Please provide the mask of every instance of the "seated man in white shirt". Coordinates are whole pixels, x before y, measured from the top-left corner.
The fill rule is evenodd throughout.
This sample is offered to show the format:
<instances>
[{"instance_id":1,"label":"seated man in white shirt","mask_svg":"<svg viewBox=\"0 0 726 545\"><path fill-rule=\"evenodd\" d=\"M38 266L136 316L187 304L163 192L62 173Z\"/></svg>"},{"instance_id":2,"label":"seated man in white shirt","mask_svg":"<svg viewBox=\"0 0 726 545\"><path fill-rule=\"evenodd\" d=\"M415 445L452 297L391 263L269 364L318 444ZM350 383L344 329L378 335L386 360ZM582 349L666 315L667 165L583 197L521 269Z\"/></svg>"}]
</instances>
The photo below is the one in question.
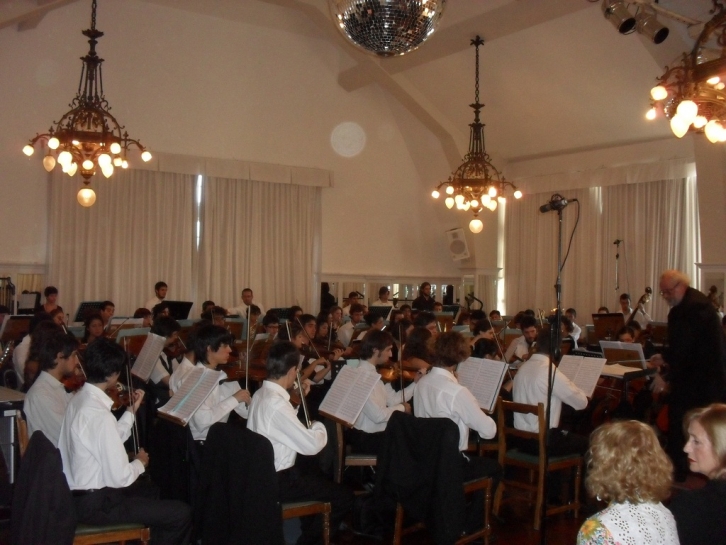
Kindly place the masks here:
<instances>
[{"instance_id":1,"label":"seated man in white shirt","mask_svg":"<svg viewBox=\"0 0 726 545\"><path fill-rule=\"evenodd\" d=\"M77 350L79 343L75 336L61 331L53 331L47 333L44 337L38 353L38 362L41 370L40 374L26 395L23 409L27 418L28 434L32 436L35 431L40 430L57 448L63 419L71 394L67 393L61 380L73 375L78 366Z\"/></svg>"},{"instance_id":2,"label":"seated man in white shirt","mask_svg":"<svg viewBox=\"0 0 726 545\"><path fill-rule=\"evenodd\" d=\"M162 303L167 295L168 287L166 283L162 281L160 281L155 284L154 288L155 292L155 296L145 303L144 307L153 312L154 307L158 304Z\"/></svg>"},{"instance_id":3,"label":"seated man in white shirt","mask_svg":"<svg viewBox=\"0 0 726 545\"><path fill-rule=\"evenodd\" d=\"M649 323L653 321L649 314L645 310L643 304L639 301L636 309L634 310L631 306L631 299L629 293L622 293L619 299L620 311L623 314L626 325L631 315L633 315L633 319L641 325L641 329L645 328Z\"/></svg>"},{"instance_id":4,"label":"seated man in white shirt","mask_svg":"<svg viewBox=\"0 0 726 545\"><path fill-rule=\"evenodd\" d=\"M426 418L450 418L459 428L459 449L462 453L461 461L463 466L464 482L483 477L490 477L494 478L493 494L501 474L501 468L495 459L465 455L464 451L468 448L469 430L474 429L482 439L492 439L496 434L496 423L482 411L474 395L465 387L458 383L455 373L457 365L466 360L471 352L467 341L459 332L444 332L435 339L433 366L427 375L422 377L417 384L414 395L414 416ZM467 530L471 531L482 526L482 519L484 496L483 492L476 496L467 508Z\"/></svg>"},{"instance_id":5,"label":"seated man in white shirt","mask_svg":"<svg viewBox=\"0 0 726 545\"><path fill-rule=\"evenodd\" d=\"M347 348L350 344L352 339L355 326L360 323L363 319L364 310L363 305L356 303L351 306L350 313L350 321L345 323L337 329L337 334L338 340Z\"/></svg>"},{"instance_id":6,"label":"seated man in white shirt","mask_svg":"<svg viewBox=\"0 0 726 545\"><path fill-rule=\"evenodd\" d=\"M382 286L379 290L379 298L374 302L370 305L374 307L377 306L382 306L395 307L394 302L389 300L390 294L390 289L386 286Z\"/></svg>"},{"instance_id":7,"label":"seated man in white shirt","mask_svg":"<svg viewBox=\"0 0 726 545\"><path fill-rule=\"evenodd\" d=\"M572 336L579 344L581 335L582 335L582 330L576 323L577 313L575 308L569 308L565 310L565 315L571 320L573 329Z\"/></svg>"},{"instance_id":8,"label":"seated man in white shirt","mask_svg":"<svg viewBox=\"0 0 726 545\"><path fill-rule=\"evenodd\" d=\"M279 495L280 502L322 501L331 503L330 531L333 538L346 514L352 509L354 495L350 490L327 480L319 474L306 474L295 467L297 455L313 455L319 453L327 443L327 434L324 424L314 421L309 429L298 419L297 412L291 405L288 391L296 383L296 373L300 355L294 345L288 341L279 341L270 348L266 364L268 376L252 399L247 426L251 430L264 436L271 442L274 452L274 462L278 477ZM302 534L297 545L309 545L322 543L322 521L319 517L305 517L301 519ZM309 390L309 384L305 384L304 389Z\"/></svg>"},{"instance_id":9,"label":"seated man in white shirt","mask_svg":"<svg viewBox=\"0 0 726 545\"><path fill-rule=\"evenodd\" d=\"M147 491L137 480L148 465L149 457L142 448L131 463L122 443L130 436L134 420L134 413L143 399L143 393L138 391L132 405L117 422L110 410L113 403L104 390L115 386L127 355L121 346L105 338L99 338L88 346L84 358L87 381L79 392L69 402L61 429L59 444L63 465L63 471L74 497L74 506L79 522L92 525L107 525L119 523L140 523L150 526L152 543L188 544L191 528L191 511L185 503L176 501L152 499L150 486Z\"/></svg>"},{"instance_id":10,"label":"seated man in white shirt","mask_svg":"<svg viewBox=\"0 0 726 545\"><path fill-rule=\"evenodd\" d=\"M521 336L511 341L505 352L505 361L512 364L519 364L528 360L530 356L530 350L533 344L537 339L537 322L535 318L531 316L526 315L522 317L519 325L522 332Z\"/></svg>"},{"instance_id":11,"label":"seated man in white shirt","mask_svg":"<svg viewBox=\"0 0 726 545\"><path fill-rule=\"evenodd\" d=\"M588 439L559 428L563 402L576 410L585 409L588 403L585 393L564 375L556 370L556 366L551 366L554 376L552 394L548 441L549 455L554 456L576 453L584 454L588 447ZM513 402L535 405L543 403L547 409L548 379L550 364L549 353L551 344L549 331L543 331L537 338L537 352L521 365L513 380ZM538 415L514 413L514 425L517 429L538 433ZM538 446L536 442L521 446L523 449L534 454L538 452Z\"/></svg>"},{"instance_id":12,"label":"seated man in white shirt","mask_svg":"<svg viewBox=\"0 0 726 545\"><path fill-rule=\"evenodd\" d=\"M347 305L342 308L343 317L350 315L352 306L359 303L361 298L357 291L351 291L347 299Z\"/></svg>"},{"instance_id":13,"label":"seated man in white shirt","mask_svg":"<svg viewBox=\"0 0 726 545\"><path fill-rule=\"evenodd\" d=\"M237 306L227 309L227 313L230 315L238 315L241 317L246 317L248 307L253 304L254 295L252 289L248 288L244 288L241 293L241 303ZM260 303L254 302L260 310L261 315L265 315L265 309Z\"/></svg>"},{"instance_id":14,"label":"seated man in white shirt","mask_svg":"<svg viewBox=\"0 0 726 545\"><path fill-rule=\"evenodd\" d=\"M177 358L170 356L168 352L162 351L150 376L150 380L153 385L154 403L157 407L162 406L168 402L170 397L169 392L169 384L171 375L179 364L179 360ZM161 336L165 338L164 349L175 348L179 341L178 333L181 328L180 324L174 319L167 316L161 316L155 319L151 328L151 333Z\"/></svg>"},{"instance_id":15,"label":"seated man in white shirt","mask_svg":"<svg viewBox=\"0 0 726 545\"><path fill-rule=\"evenodd\" d=\"M417 373L415 382L406 387L403 391L395 391L389 382L384 385L379 379L372 391L354 425L354 429L349 431L347 439L356 452L377 455L379 450L385 429L390 416L396 411L402 411L411 414L411 407L408 401L412 398L416 384L422 375ZM377 373L376 366L387 363L390 359L393 343L393 337L387 332L374 330L368 332L362 342L360 350L360 362L358 368L358 373Z\"/></svg>"}]
</instances>

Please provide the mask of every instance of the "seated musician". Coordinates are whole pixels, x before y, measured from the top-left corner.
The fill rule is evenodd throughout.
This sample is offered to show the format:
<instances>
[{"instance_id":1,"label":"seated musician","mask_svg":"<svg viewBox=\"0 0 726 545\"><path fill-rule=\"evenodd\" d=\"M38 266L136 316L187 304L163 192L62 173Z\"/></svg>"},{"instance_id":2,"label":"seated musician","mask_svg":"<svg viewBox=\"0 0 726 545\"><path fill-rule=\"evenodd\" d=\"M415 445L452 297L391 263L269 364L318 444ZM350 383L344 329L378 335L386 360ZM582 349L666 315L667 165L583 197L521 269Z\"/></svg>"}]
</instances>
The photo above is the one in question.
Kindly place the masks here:
<instances>
[{"instance_id":1,"label":"seated musician","mask_svg":"<svg viewBox=\"0 0 726 545\"><path fill-rule=\"evenodd\" d=\"M225 327L225 320L228 311L222 307L218 306L213 306L204 311L201 316L202 320L208 321L213 324L221 327Z\"/></svg>"},{"instance_id":2,"label":"seated musician","mask_svg":"<svg viewBox=\"0 0 726 545\"><path fill-rule=\"evenodd\" d=\"M154 286L155 296L145 303L144 307L153 312L154 307L159 304L163 302L167 295L168 287L166 283L162 281L158 281Z\"/></svg>"},{"instance_id":3,"label":"seated musician","mask_svg":"<svg viewBox=\"0 0 726 545\"><path fill-rule=\"evenodd\" d=\"M491 321L485 318L476 322L473 326L472 335L468 340L468 342L472 349L472 352L476 352L476 346L480 341L487 340L493 341L495 334Z\"/></svg>"},{"instance_id":4,"label":"seated musician","mask_svg":"<svg viewBox=\"0 0 726 545\"><path fill-rule=\"evenodd\" d=\"M349 433L348 440L356 452L371 454L377 454L381 443L383 434L390 416L396 411L404 411L411 414L411 407L408 401L412 398L415 388L415 384L422 375L417 373L415 382L406 387L402 392L396 392L389 383L384 385L380 380L375 385L354 425L354 429ZM393 339L389 333L381 331L371 331L365 336L360 349L360 362L357 372L362 373L377 373L376 366L390 362Z\"/></svg>"},{"instance_id":5,"label":"seated musician","mask_svg":"<svg viewBox=\"0 0 726 545\"><path fill-rule=\"evenodd\" d=\"M597 313L602 314L606 314L610 313L609 309L605 306L602 306L598 308Z\"/></svg>"},{"instance_id":6,"label":"seated musician","mask_svg":"<svg viewBox=\"0 0 726 545\"><path fill-rule=\"evenodd\" d=\"M342 326L343 322L343 312L341 307L336 305L330 308L329 312L331 319L331 325L333 329L334 334L338 335L337 334L338 329Z\"/></svg>"},{"instance_id":7,"label":"seated musician","mask_svg":"<svg viewBox=\"0 0 726 545\"><path fill-rule=\"evenodd\" d=\"M390 295L390 291L387 286L383 286L379 288L379 296L377 300L373 302L371 306L380 306L395 307L394 302L389 300Z\"/></svg>"},{"instance_id":8,"label":"seated musician","mask_svg":"<svg viewBox=\"0 0 726 545\"><path fill-rule=\"evenodd\" d=\"M99 338L104 336L104 324L102 315L98 312L91 312L86 315L84 322L84 334L81 342L87 345Z\"/></svg>"},{"instance_id":9,"label":"seated musician","mask_svg":"<svg viewBox=\"0 0 726 545\"><path fill-rule=\"evenodd\" d=\"M64 473L73 495L74 505L78 521L85 524L102 525L121 523L140 523L150 526L152 543L188 544L191 528L191 511L183 502L155 499L152 494L158 492L136 481L149 464L149 457L142 448L131 463L122 443L130 436L134 422L134 411L142 401L143 393L138 391L132 405L117 422L110 410L113 403L104 390L115 386L126 357L122 347L110 340L101 338L89 345L84 358L87 381L78 393L69 402L61 429L59 443Z\"/></svg>"},{"instance_id":10,"label":"seated musician","mask_svg":"<svg viewBox=\"0 0 726 545\"><path fill-rule=\"evenodd\" d=\"M355 302L351 307L350 312L350 321L344 324L338 329L337 333L339 341L347 348L350 344L352 339L355 326L361 322L363 318L363 306Z\"/></svg>"},{"instance_id":11,"label":"seated musician","mask_svg":"<svg viewBox=\"0 0 726 545\"><path fill-rule=\"evenodd\" d=\"M520 320L520 328L523 334L511 342L507 348L505 354L505 361L509 363L514 363L527 361L530 356L530 350L533 344L537 339L537 321L533 316L523 315Z\"/></svg>"},{"instance_id":12,"label":"seated musician","mask_svg":"<svg viewBox=\"0 0 726 545\"><path fill-rule=\"evenodd\" d=\"M202 302L202 314L209 311L214 307L217 306L214 302L214 301L209 300Z\"/></svg>"},{"instance_id":13,"label":"seated musician","mask_svg":"<svg viewBox=\"0 0 726 545\"><path fill-rule=\"evenodd\" d=\"M622 293L619 299L620 311L623 315L626 322L628 321L631 315L633 315L633 320L637 321L641 326L641 328L644 327L653 320L652 319L645 310L643 305L639 304L637 309L634 310L631 306L631 299L628 293Z\"/></svg>"},{"instance_id":14,"label":"seated musician","mask_svg":"<svg viewBox=\"0 0 726 545\"><path fill-rule=\"evenodd\" d=\"M65 327L65 314L61 307L57 307L49 313L49 315L53 321L53 322L62 327Z\"/></svg>"},{"instance_id":15,"label":"seated musician","mask_svg":"<svg viewBox=\"0 0 726 545\"><path fill-rule=\"evenodd\" d=\"M251 304L248 308L245 316L249 321L247 325L250 336L253 340L257 334L261 334L264 333L264 328L260 322L261 310L257 305Z\"/></svg>"},{"instance_id":16,"label":"seated musician","mask_svg":"<svg viewBox=\"0 0 726 545\"><path fill-rule=\"evenodd\" d=\"M153 392L155 395L155 402L156 406L163 406L170 399L169 388L170 378L172 374L180 364L180 359L170 355L169 348L175 348L179 341L178 333L181 328L180 324L173 318L166 316L161 316L154 321L150 332L165 338L164 345L164 350L160 355L154 367L150 376L150 380L153 385Z\"/></svg>"},{"instance_id":17,"label":"seated musician","mask_svg":"<svg viewBox=\"0 0 726 545\"><path fill-rule=\"evenodd\" d=\"M318 473L305 474L295 466L297 455L313 455L319 453L327 443L327 434L324 424L313 421L309 429L298 419L297 411L292 407L288 391L296 383L296 371L300 355L293 343L281 341L271 346L266 362L267 378L253 397L247 424L248 429L265 436L272 444L274 452L274 462L278 477L279 502L325 501L331 503L330 532L333 540L342 521L352 508L354 496L350 490L327 480ZM322 543L322 521L320 516L301 518L302 535L297 545L309 545Z\"/></svg>"},{"instance_id":18,"label":"seated musician","mask_svg":"<svg viewBox=\"0 0 726 545\"><path fill-rule=\"evenodd\" d=\"M103 329L108 330L110 326L113 317L115 313L115 306L113 302L107 300L102 302L100 310L101 315L103 323Z\"/></svg>"},{"instance_id":19,"label":"seated musician","mask_svg":"<svg viewBox=\"0 0 726 545\"><path fill-rule=\"evenodd\" d=\"M303 308L297 305L294 305L289 308L289 320L292 322L296 322L304 313Z\"/></svg>"},{"instance_id":20,"label":"seated musician","mask_svg":"<svg viewBox=\"0 0 726 545\"><path fill-rule=\"evenodd\" d=\"M369 312L364 316L364 320L369 327L369 330L377 330L379 331L383 329L385 325L385 321L383 317L384 316L376 315L370 312Z\"/></svg>"},{"instance_id":21,"label":"seated musician","mask_svg":"<svg viewBox=\"0 0 726 545\"><path fill-rule=\"evenodd\" d=\"M351 312L352 306L359 303L360 299L359 295L357 291L353 291L349 293L347 301L347 305L342 308L342 313L343 317L349 316Z\"/></svg>"},{"instance_id":22,"label":"seated musician","mask_svg":"<svg viewBox=\"0 0 726 545\"><path fill-rule=\"evenodd\" d=\"M152 309L153 318L154 322L157 318L164 316L165 317L170 317L170 312L168 304L166 302L162 302L155 305Z\"/></svg>"},{"instance_id":23,"label":"seated musician","mask_svg":"<svg viewBox=\"0 0 726 545\"><path fill-rule=\"evenodd\" d=\"M459 326L470 326L471 322L471 315L469 312L465 311L461 311L458 316L456 321L456 325Z\"/></svg>"},{"instance_id":24,"label":"seated musician","mask_svg":"<svg viewBox=\"0 0 726 545\"><path fill-rule=\"evenodd\" d=\"M403 313L403 317L408 320L412 322L413 322L412 311L412 306L408 304L404 304L398 309Z\"/></svg>"},{"instance_id":25,"label":"seated musician","mask_svg":"<svg viewBox=\"0 0 726 545\"><path fill-rule=\"evenodd\" d=\"M443 304L440 302L435 302L433 307L433 311L434 313L438 313L443 312Z\"/></svg>"},{"instance_id":26,"label":"seated musician","mask_svg":"<svg viewBox=\"0 0 726 545\"><path fill-rule=\"evenodd\" d=\"M33 316L30 321L28 334L16 345L13 351L12 359L18 382L19 387L23 388L25 381L25 367L28 360L33 333L38 326L44 322L52 322L48 313L38 313Z\"/></svg>"},{"instance_id":27,"label":"seated musician","mask_svg":"<svg viewBox=\"0 0 726 545\"><path fill-rule=\"evenodd\" d=\"M196 339L198 331L203 328L213 324L207 320L201 320L192 327L187 336L186 348L182 358L178 365L174 369L169 381L169 389L172 393L176 393L182 385L184 379L188 373L194 369L196 360L195 349Z\"/></svg>"},{"instance_id":28,"label":"seated musician","mask_svg":"<svg viewBox=\"0 0 726 545\"><path fill-rule=\"evenodd\" d=\"M574 325L570 318L565 315L561 316L561 324L562 332L561 330L562 340L571 340L573 344L573 349L578 349L578 344L577 337L575 332Z\"/></svg>"},{"instance_id":29,"label":"seated musician","mask_svg":"<svg viewBox=\"0 0 726 545\"><path fill-rule=\"evenodd\" d=\"M253 304L253 300L254 296L252 289L248 288L244 288L241 293L241 303L237 306L227 309L228 315L238 315L242 317L246 316L247 310L250 305ZM264 307L260 303L256 303L260 310L261 314L265 314Z\"/></svg>"},{"instance_id":30,"label":"seated musician","mask_svg":"<svg viewBox=\"0 0 726 545\"><path fill-rule=\"evenodd\" d=\"M303 352L308 353L309 342L305 332L299 323L287 323L285 328L282 328L278 336L277 341L282 342L291 342L301 354L301 360L299 366L302 379L310 379L313 383L317 384L324 380L331 370L332 362L338 360L343 355L343 351L337 348L326 358L314 356L309 356L307 359Z\"/></svg>"},{"instance_id":31,"label":"seated musician","mask_svg":"<svg viewBox=\"0 0 726 545\"><path fill-rule=\"evenodd\" d=\"M264 329L264 332L268 335L270 339L275 339L279 331L280 326L280 322L278 316L273 312L269 312L265 315L262 320L262 325Z\"/></svg>"},{"instance_id":32,"label":"seated musician","mask_svg":"<svg viewBox=\"0 0 726 545\"><path fill-rule=\"evenodd\" d=\"M496 310L492 310L491 312L490 310L489 317L490 321L501 321L502 317L500 311Z\"/></svg>"},{"instance_id":33,"label":"seated musician","mask_svg":"<svg viewBox=\"0 0 726 545\"><path fill-rule=\"evenodd\" d=\"M459 449L462 453L461 460L463 470L464 482L483 477L492 477L495 481L492 492L496 490L496 482L502 471L496 460L483 457L465 455L469 442L469 429L475 430L482 439L492 439L496 434L496 422L481 410L478 402L472 393L458 382L455 373L457 365L469 358L470 349L466 339L458 332L445 332L437 337L434 344L433 367L428 374L419 380L414 393L414 413L416 417L431 418L449 418L459 427ZM467 530L474 530L483 526L482 520L484 497L483 492L478 494L467 508Z\"/></svg>"},{"instance_id":34,"label":"seated musician","mask_svg":"<svg viewBox=\"0 0 726 545\"><path fill-rule=\"evenodd\" d=\"M588 399L584 392L565 376L552 366L554 375L550 423L548 436L549 454L553 456L575 453L584 454L588 447L587 437L579 436L559 428L563 402L578 411L587 407ZM551 341L548 331L543 331L537 336L536 353L520 366L513 382L513 400L518 403L534 405L542 402L547 407L548 381L550 362L549 357ZM537 415L514 413L514 426L518 429L537 433L539 428ZM522 445L522 448L534 454L538 452L538 446L535 442Z\"/></svg>"},{"instance_id":35,"label":"seated musician","mask_svg":"<svg viewBox=\"0 0 726 545\"><path fill-rule=\"evenodd\" d=\"M45 334L39 347L38 360L41 371L39 376L30 388L25 398L23 409L27 418L28 434L32 436L34 431L39 430L57 447L65 411L72 394L67 393L61 381L73 375L78 365L77 349L79 344L78 340L72 335L62 331L54 330Z\"/></svg>"},{"instance_id":36,"label":"seated musician","mask_svg":"<svg viewBox=\"0 0 726 545\"><path fill-rule=\"evenodd\" d=\"M577 314L576 309L571 307L565 310L565 316L571 321L573 329L572 336L578 343L582 334L582 330L576 323Z\"/></svg>"},{"instance_id":37,"label":"seated musician","mask_svg":"<svg viewBox=\"0 0 726 545\"><path fill-rule=\"evenodd\" d=\"M406 366L415 368L426 371L430 368L433 357L432 353L434 338L430 330L423 327L415 327L405 335L405 343L403 347L401 359Z\"/></svg>"},{"instance_id":38,"label":"seated musician","mask_svg":"<svg viewBox=\"0 0 726 545\"><path fill-rule=\"evenodd\" d=\"M634 343L635 341L636 335L635 331L632 327L628 326L623 326L617 333L617 337L619 342L630 343Z\"/></svg>"},{"instance_id":39,"label":"seated musician","mask_svg":"<svg viewBox=\"0 0 726 545\"><path fill-rule=\"evenodd\" d=\"M134 312L133 317L135 319L142 319L141 328L150 328L152 324L153 320L153 316L152 311L144 307L140 307Z\"/></svg>"},{"instance_id":40,"label":"seated musician","mask_svg":"<svg viewBox=\"0 0 726 545\"><path fill-rule=\"evenodd\" d=\"M408 320L401 318L395 322L393 320L388 328L388 330L394 340L394 344L392 350L392 359L399 362L402 358L402 348L408 337L414 329L413 323Z\"/></svg>"},{"instance_id":41,"label":"seated musician","mask_svg":"<svg viewBox=\"0 0 726 545\"><path fill-rule=\"evenodd\" d=\"M431 312L426 311L422 311L418 313L413 321L414 327L422 327L428 329L431 333L434 338L437 336L439 331L438 322L435 315Z\"/></svg>"}]
</instances>

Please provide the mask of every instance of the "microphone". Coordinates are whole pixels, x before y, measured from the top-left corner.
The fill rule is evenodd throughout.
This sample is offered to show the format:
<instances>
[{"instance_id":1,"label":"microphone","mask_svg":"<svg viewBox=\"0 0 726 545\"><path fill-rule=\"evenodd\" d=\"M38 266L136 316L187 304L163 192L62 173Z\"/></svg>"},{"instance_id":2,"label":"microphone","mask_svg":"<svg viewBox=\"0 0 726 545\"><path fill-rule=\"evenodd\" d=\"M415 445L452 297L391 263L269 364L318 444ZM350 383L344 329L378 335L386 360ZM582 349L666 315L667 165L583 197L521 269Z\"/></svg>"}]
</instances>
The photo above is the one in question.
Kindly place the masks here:
<instances>
[{"instance_id":1,"label":"microphone","mask_svg":"<svg viewBox=\"0 0 726 545\"><path fill-rule=\"evenodd\" d=\"M560 195L555 193L551 198L549 202L539 207L540 213L546 213L553 210L559 211L563 209L571 202L577 201L577 199L573 199L569 201Z\"/></svg>"},{"instance_id":2,"label":"microphone","mask_svg":"<svg viewBox=\"0 0 726 545\"><path fill-rule=\"evenodd\" d=\"M621 239L616 239L613 243L614 245L618 245L624 241Z\"/></svg>"}]
</instances>

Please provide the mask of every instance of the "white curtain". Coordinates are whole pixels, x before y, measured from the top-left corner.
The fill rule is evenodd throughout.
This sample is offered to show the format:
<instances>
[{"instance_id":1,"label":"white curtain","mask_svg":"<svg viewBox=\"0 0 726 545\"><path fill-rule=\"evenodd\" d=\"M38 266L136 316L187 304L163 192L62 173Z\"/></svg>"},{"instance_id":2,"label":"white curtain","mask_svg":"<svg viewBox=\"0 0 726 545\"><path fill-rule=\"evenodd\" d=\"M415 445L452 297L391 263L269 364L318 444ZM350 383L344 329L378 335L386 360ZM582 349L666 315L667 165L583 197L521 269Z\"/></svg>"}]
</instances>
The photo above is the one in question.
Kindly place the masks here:
<instances>
[{"instance_id":1,"label":"white curtain","mask_svg":"<svg viewBox=\"0 0 726 545\"><path fill-rule=\"evenodd\" d=\"M700 239L695 176L683 179L567 190L564 195L569 199L578 199L580 207L580 220L569 257L562 273L563 292L562 301L564 308L573 307L577 309L580 323L590 323L589 315L604 305L612 311L618 310L618 298L621 293L628 292L634 304L649 285L655 294L646 309L655 320L665 320L668 308L658 295L658 278L663 270L674 268L684 271L697 281L695 262L700 262ZM557 240L558 218L556 212L540 213L538 207L549 200L551 192L530 195L518 201L508 203L505 213L505 267L504 272L506 309L509 314L525 308L552 309L556 301L554 286L557 276ZM563 258L566 253L570 236L577 216L577 203L571 203L563 212ZM615 281L616 253L618 253L618 290ZM622 240L619 251L614 240Z\"/></svg>"},{"instance_id":2,"label":"white curtain","mask_svg":"<svg viewBox=\"0 0 726 545\"><path fill-rule=\"evenodd\" d=\"M96 204L89 208L81 207L75 198L80 186L80 174L71 179L56 170L50 179L49 266L48 283L59 288L59 301L71 315L71 320L80 301L110 300L115 303L117 316L129 316L154 295L153 285L161 279L169 285L168 300L192 300L193 202L194 176L150 171L117 169L112 178L107 180L100 175L94 176L91 186L97 194Z\"/></svg>"},{"instance_id":3,"label":"white curtain","mask_svg":"<svg viewBox=\"0 0 726 545\"><path fill-rule=\"evenodd\" d=\"M242 289L248 287L254 291L254 299L267 309L298 304L308 311L317 312L319 305L319 289L316 284L321 265L320 247L321 239L321 187L315 187L210 177L205 179L201 211L202 233L199 257L200 264L198 293L227 308L239 303Z\"/></svg>"}]
</instances>

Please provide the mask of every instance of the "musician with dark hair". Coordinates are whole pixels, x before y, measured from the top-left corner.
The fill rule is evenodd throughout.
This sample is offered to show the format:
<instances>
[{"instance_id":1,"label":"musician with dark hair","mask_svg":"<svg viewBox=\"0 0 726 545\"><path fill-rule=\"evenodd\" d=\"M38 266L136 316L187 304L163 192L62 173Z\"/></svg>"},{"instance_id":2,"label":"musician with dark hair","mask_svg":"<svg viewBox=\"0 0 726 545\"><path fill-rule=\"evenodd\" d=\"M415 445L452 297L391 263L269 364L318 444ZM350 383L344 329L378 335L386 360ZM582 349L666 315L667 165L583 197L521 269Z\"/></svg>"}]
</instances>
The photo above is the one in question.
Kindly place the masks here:
<instances>
[{"instance_id":1,"label":"musician with dark hair","mask_svg":"<svg viewBox=\"0 0 726 545\"><path fill-rule=\"evenodd\" d=\"M275 469L278 477L279 502L325 501L331 503L330 532L333 538L346 515L352 508L354 496L350 490L327 480L318 473L305 474L294 466L298 455L314 455L321 451L327 442L327 434L324 424L313 421L309 429L299 420L296 411L291 405L288 391L296 382L296 373L300 354L291 342L280 341L271 346L266 363L268 377L253 397L247 425L249 429L266 437L273 445ZM322 543L322 521L320 516L301 518L302 535L297 545ZM304 383L303 387L306 391L310 386Z\"/></svg>"},{"instance_id":2,"label":"musician with dark hair","mask_svg":"<svg viewBox=\"0 0 726 545\"><path fill-rule=\"evenodd\" d=\"M112 402L104 390L115 386L126 357L122 346L102 337L88 346L85 355L87 381L78 393L69 402L61 429L59 443L64 473L73 495L75 511L79 522L92 525L106 525L122 523L140 523L150 526L153 543L188 544L191 527L191 511L183 502L154 499L149 496L152 491L134 484L148 465L149 457L142 448L131 463L122 443L131 435L134 418L133 412L141 402L144 393L137 391L132 405L117 422L111 411Z\"/></svg>"},{"instance_id":3,"label":"musician with dark hair","mask_svg":"<svg viewBox=\"0 0 726 545\"><path fill-rule=\"evenodd\" d=\"M167 295L168 287L166 283L162 281L158 281L154 286L155 296L145 303L144 307L153 312L154 307L159 304L163 302Z\"/></svg>"},{"instance_id":4,"label":"musician with dark hair","mask_svg":"<svg viewBox=\"0 0 726 545\"><path fill-rule=\"evenodd\" d=\"M32 435L34 431L39 430L57 447L63 419L71 394L67 393L61 380L74 374L78 365L77 350L79 343L75 336L59 330L51 330L43 336L43 341L38 349L38 361L41 371L38 377L31 387L26 395L23 409L26 415L29 435Z\"/></svg>"},{"instance_id":5,"label":"musician with dark hair","mask_svg":"<svg viewBox=\"0 0 726 545\"><path fill-rule=\"evenodd\" d=\"M434 309L434 300L431 296L431 284L428 282L423 282L420 286L419 291L420 295L412 302L412 308L416 310L423 311L427 311L432 312Z\"/></svg>"},{"instance_id":6,"label":"musician with dark hair","mask_svg":"<svg viewBox=\"0 0 726 545\"><path fill-rule=\"evenodd\" d=\"M115 306L112 301L106 300L101 303L100 312L103 321L104 331L108 328L115 313Z\"/></svg>"}]
</instances>

